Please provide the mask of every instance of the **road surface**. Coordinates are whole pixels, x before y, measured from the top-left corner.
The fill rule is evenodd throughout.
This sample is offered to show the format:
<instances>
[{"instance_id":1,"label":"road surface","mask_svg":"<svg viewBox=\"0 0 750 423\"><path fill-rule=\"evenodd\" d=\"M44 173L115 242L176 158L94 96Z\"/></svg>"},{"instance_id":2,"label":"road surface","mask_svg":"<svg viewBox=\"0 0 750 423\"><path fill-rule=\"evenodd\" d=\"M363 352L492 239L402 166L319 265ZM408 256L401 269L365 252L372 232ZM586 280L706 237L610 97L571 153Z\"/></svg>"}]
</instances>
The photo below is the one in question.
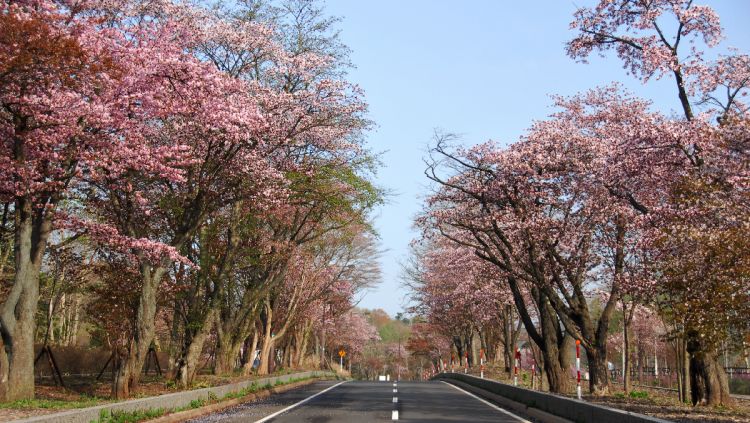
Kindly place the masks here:
<instances>
[{"instance_id":1,"label":"road surface","mask_svg":"<svg viewBox=\"0 0 750 423\"><path fill-rule=\"evenodd\" d=\"M494 422L509 423L528 422L525 419L476 397L452 385L439 381L418 382L357 382L320 381L309 385L280 394L258 402L242 404L223 411L192 420L191 423L234 422L290 423L295 422L326 423L345 422L362 423L392 421L397 411L398 422Z\"/></svg>"}]
</instances>

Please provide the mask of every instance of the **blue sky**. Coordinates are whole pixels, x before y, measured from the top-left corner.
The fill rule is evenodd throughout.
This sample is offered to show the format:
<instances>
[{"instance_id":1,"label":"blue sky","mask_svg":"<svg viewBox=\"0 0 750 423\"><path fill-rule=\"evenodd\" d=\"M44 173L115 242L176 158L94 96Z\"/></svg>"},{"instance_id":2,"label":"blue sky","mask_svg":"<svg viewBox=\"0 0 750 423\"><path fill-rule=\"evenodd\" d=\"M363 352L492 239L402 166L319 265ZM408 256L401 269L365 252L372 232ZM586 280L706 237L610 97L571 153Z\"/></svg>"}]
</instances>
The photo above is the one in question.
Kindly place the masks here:
<instances>
[{"instance_id":1,"label":"blue sky","mask_svg":"<svg viewBox=\"0 0 750 423\"><path fill-rule=\"evenodd\" d=\"M386 251L382 258L383 283L367 294L359 305L368 308L382 308L393 315L404 308L406 291L400 287L401 264L407 259L409 242L417 235L411 226L428 189L422 159L435 129L460 134L467 145L492 139L504 143L514 142L535 119L542 119L551 113L550 94L569 95L618 80L631 91L654 102L663 111L676 110L679 106L672 80L667 78L644 85L625 74L619 61L611 55L603 59L594 56L588 65L577 63L565 56L564 43L574 35L568 26L575 7L594 4L592 0L558 1L383 1L329 0L325 3L327 14L341 17L342 40L353 50L351 58L357 68L350 72L350 79L365 90L371 117L378 125L369 135L369 143L375 151L384 151L384 166L378 174L377 183L395 193L377 215L376 224ZM725 32L723 47L736 47L750 53L750 0L705 0L698 3L711 5L719 12Z\"/></svg>"}]
</instances>

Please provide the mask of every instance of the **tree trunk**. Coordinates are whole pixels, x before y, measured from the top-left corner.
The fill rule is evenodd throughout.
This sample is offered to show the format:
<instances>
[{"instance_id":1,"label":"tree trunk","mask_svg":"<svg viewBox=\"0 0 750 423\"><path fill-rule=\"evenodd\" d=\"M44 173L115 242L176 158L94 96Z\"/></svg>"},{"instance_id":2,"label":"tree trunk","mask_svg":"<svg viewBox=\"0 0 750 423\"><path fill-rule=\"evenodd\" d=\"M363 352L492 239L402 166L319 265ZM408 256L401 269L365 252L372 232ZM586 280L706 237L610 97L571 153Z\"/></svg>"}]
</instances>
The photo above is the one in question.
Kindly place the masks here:
<instances>
[{"instance_id":1,"label":"tree trunk","mask_svg":"<svg viewBox=\"0 0 750 423\"><path fill-rule=\"evenodd\" d=\"M623 338L623 380L624 392L627 397L630 393L631 387L630 368L631 364L629 354L629 341L628 326L626 323L624 327Z\"/></svg>"},{"instance_id":2,"label":"tree trunk","mask_svg":"<svg viewBox=\"0 0 750 423\"><path fill-rule=\"evenodd\" d=\"M472 333L470 340L471 354L471 360L472 366L476 366L480 361L479 354L482 347L481 338L478 331Z\"/></svg>"},{"instance_id":3,"label":"tree trunk","mask_svg":"<svg viewBox=\"0 0 750 423\"><path fill-rule=\"evenodd\" d=\"M76 293L75 297L75 301L73 311L72 324L72 328L69 340L67 345L77 345L77 338L79 327L80 321L80 317L81 295Z\"/></svg>"},{"instance_id":4,"label":"tree trunk","mask_svg":"<svg viewBox=\"0 0 750 423\"><path fill-rule=\"evenodd\" d=\"M287 364L290 368L292 365L291 353L293 349L291 343L287 343L286 347L281 350L283 351L282 358L282 367Z\"/></svg>"},{"instance_id":5,"label":"tree trunk","mask_svg":"<svg viewBox=\"0 0 750 423\"><path fill-rule=\"evenodd\" d=\"M549 386L550 392L559 393L567 393L572 391L572 384L566 367L561 364L559 351L557 346L555 345L540 350L544 359L545 364L544 369Z\"/></svg>"},{"instance_id":6,"label":"tree trunk","mask_svg":"<svg viewBox=\"0 0 750 423\"><path fill-rule=\"evenodd\" d=\"M573 341L571 337L563 334L559 318L549 302L545 294L535 287L531 288L531 297L536 306L538 315L537 320L541 330L537 329L525 303L524 297L516 280L509 277L508 284L512 293L516 309L529 337L538 346L544 360L544 369L550 392L561 393L571 392L573 385L568 370L571 362L570 358L571 350L570 346Z\"/></svg>"},{"instance_id":7,"label":"tree trunk","mask_svg":"<svg viewBox=\"0 0 750 423\"><path fill-rule=\"evenodd\" d=\"M51 221L37 214L45 212L34 212L30 201L18 200L16 206L14 248L15 268L14 283L5 301L0 309L0 334L3 346L0 373L0 401L11 401L23 399L32 399L34 395L34 338L36 331L36 316L39 294L39 274L48 236L51 229Z\"/></svg>"},{"instance_id":8,"label":"tree trunk","mask_svg":"<svg viewBox=\"0 0 750 423\"><path fill-rule=\"evenodd\" d=\"M690 355L690 379L691 397L693 405L727 406L733 403L730 394L727 376L719 361L719 356L715 350L709 347L701 340L700 336L697 332L693 331L688 333L688 339L687 348Z\"/></svg>"},{"instance_id":9,"label":"tree trunk","mask_svg":"<svg viewBox=\"0 0 750 423\"><path fill-rule=\"evenodd\" d=\"M606 357L606 348L597 348L597 349L586 350L589 367L589 388L591 393L596 396L603 396L609 394L609 375Z\"/></svg>"},{"instance_id":10,"label":"tree trunk","mask_svg":"<svg viewBox=\"0 0 750 423\"><path fill-rule=\"evenodd\" d=\"M269 374L272 370L273 366L271 364L272 356L271 358L274 343L272 338L271 339L270 335L264 337L260 353L260 364L258 368L258 375L265 375Z\"/></svg>"},{"instance_id":11,"label":"tree trunk","mask_svg":"<svg viewBox=\"0 0 750 423\"><path fill-rule=\"evenodd\" d=\"M502 314L503 318L503 347L504 351L503 355L505 370L510 379L512 376L512 368L514 347L514 343L512 333L512 328L513 324L512 317L512 307L510 304L506 304Z\"/></svg>"},{"instance_id":12,"label":"tree trunk","mask_svg":"<svg viewBox=\"0 0 750 423\"><path fill-rule=\"evenodd\" d=\"M128 343L127 352L120 354L122 362L113 385L113 397L119 399L128 397L131 391L137 387L140 380L141 373L146 359L147 353L155 336L156 297L159 283L166 270L161 267L153 268L145 263L140 266L143 283L139 299L133 336ZM123 384L127 384L127 388L123 388Z\"/></svg>"},{"instance_id":13,"label":"tree trunk","mask_svg":"<svg viewBox=\"0 0 750 423\"><path fill-rule=\"evenodd\" d=\"M117 399L124 399L130 397L131 386L133 385L132 378L134 372L132 368L136 361L134 349L130 340L131 345L127 348L116 346L113 352L114 379L112 385L112 398Z\"/></svg>"},{"instance_id":14,"label":"tree trunk","mask_svg":"<svg viewBox=\"0 0 750 423\"><path fill-rule=\"evenodd\" d=\"M242 342L235 342L231 336L227 336L222 338L217 342L216 359L216 363L214 371L214 374L219 375L228 375L233 373L236 367L237 358L239 357L240 350L242 346Z\"/></svg>"},{"instance_id":15,"label":"tree trunk","mask_svg":"<svg viewBox=\"0 0 750 423\"><path fill-rule=\"evenodd\" d=\"M305 357L307 353L307 350L309 346L310 335L311 329L307 328L303 334L302 343L299 349L298 354L297 365L300 369L303 366Z\"/></svg>"},{"instance_id":16,"label":"tree trunk","mask_svg":"<svg viewBox=\"0 0 750 423\"><path fill-rule=\"evenodd\" d=\"M545 312L540 313L542 324L543 347L539 347L545 362L545 371L548 381L550 392L561 393L567 393L573 391L573 384L570 376L569 369L571 365L571 348L573 340L572 337L562 334L560 330L560 324L550 306L542 307Z\"/></svg>"},{"instance_id":17,"label":"tree trunk","mask_svg":"<svg viewBox=\"0 0 750 423\"><path fill-rule=\"evenodd\" d=\"M681 341L682 373L681 373L683 389L683 402L688 403L692 398L690 380L691 379L690 362L690 358L687 347L687 337L683 334Z\"/></svg>"},{"instance_id":18,"label":"tree trunk","mask_svg":"<svg viewBox=\"0 0 750 423\"><path fill-rule=\"evenodd\" d=\"M253 336L249 351L248 352L248 360L244 367L244 374L249 375L252 371L254 362L256 357L255 355L259 339L259 333L257 329L253 331Z\"/></svg>"},{"instance_id":19,"label":"tree trunk","mask_svg":"<svg viewBox=\"0 0 750 423\"><path fill-rule=\"evenodd\" d=\"M183 347L180 355L176 360L176 366L174 380L179 383L182 387L186 388L192 385L200 365L200 358L206 341L212 329L217 312L215 308L209 311L209 312L203 324Z\"/></svg>"},{"instance_id":20,"label":"tree trunk","mask_svg":"<svg viewBox=\"0 0 750 423\"><path fill-rule=\"evenodd\" d=\"M270 362L270 358L273 347L273 338L272 334L273 318L273 310L267 296L265 303L265 317L262 321L264 332L263 337L263 341L260 354L260 364L258 368L258 375L266 375L270 373L272 369Z\"/></svg>"},{"instance_id":21,"label":"tree trunk","mask_svg":"<svg viewBox=\"0 0 750 423\"><path fill-rule=\"evenodd\" d=\"M636 367L637 375L637 379L639 384L642 383L642 367L641 350L638 343L636 343L635 348Z\"/></svg>"}]
</instances>

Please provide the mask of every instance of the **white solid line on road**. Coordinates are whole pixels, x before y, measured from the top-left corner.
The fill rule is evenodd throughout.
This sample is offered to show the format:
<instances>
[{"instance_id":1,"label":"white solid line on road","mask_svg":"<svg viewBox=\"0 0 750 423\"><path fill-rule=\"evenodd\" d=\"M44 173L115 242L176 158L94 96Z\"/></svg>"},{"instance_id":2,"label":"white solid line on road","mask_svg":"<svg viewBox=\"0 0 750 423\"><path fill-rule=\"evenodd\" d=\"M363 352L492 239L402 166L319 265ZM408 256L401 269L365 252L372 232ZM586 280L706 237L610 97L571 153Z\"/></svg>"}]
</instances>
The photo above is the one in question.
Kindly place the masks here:
<instances>
[{"instance_id":1,"label":"white solid line on road","mask_svg":"<svg viewBox=\"0 0 750 423\"><path fill-rule=\"evenodd\" d=\"M262 423L267 421L282 414L295 408L311 400L316 397L325 393L347 382L348 381L343 381L330 387L317 393L281 410L274 413L254 422L257 423Z\"/></svg>"},{"instance_id":2,"label":"white solid line on road","mask_svg":"<svg viewBox=\"0 0 750 423\"><path fill-rule=\"evenodd\" d=\"M398 398L397 397L393 397L393 403L397 403L398 402Z\"/></svg>"},{"instance_id":3,"label":"white solid line on road","mask_svg":"<svg viewBox=\"0 0 750 423\"><path fill-rule=\"evenodd\" d=\"M399 414L398 410L393 410L392 413L392 420L394 420L394 421L399 419Z\"/></svg>"},{"instance_id":4,"label":"white solid line on road","mask_svg":"<svg viewBox=\"0 0 750 423\"><path fill-rule=\"evenodd\" d=\"M459 387L449 383L442 381L442 382L484 403L489 406L506 414L516 419L520 422L525 423L531 423L531 422L516 415L492 403L469 392Z\"/></svg>"}]
</instances>

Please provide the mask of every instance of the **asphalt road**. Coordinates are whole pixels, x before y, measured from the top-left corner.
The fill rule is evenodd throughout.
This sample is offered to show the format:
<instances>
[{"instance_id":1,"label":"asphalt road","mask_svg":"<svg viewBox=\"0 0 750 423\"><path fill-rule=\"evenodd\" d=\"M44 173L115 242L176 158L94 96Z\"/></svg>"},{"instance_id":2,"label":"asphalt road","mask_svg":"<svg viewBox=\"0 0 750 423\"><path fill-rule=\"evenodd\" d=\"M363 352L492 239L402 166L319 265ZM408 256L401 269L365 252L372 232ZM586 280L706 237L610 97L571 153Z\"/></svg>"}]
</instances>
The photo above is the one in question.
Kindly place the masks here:
<instances>
[{"instance_id":1,"label":"asphalt road","mask_svg":"<svg viewBox=\"0 0 750 423\"><path fill-rule=\"evenodd\" d=\"M392 410L397 409L400 422L522 422L526 420L477 398L444 382L399 382L395 388L393 382L346 382L322 381L283 393L258 402L244 404L191 421L195 423L222 422L251 422L258 421L279 423L304 422L316 423L351 422L362 423L392 421ZM291 407L306 399L304 403ZM395 396L398 402L393 402Z\"/></svg>"}]
</instances>

